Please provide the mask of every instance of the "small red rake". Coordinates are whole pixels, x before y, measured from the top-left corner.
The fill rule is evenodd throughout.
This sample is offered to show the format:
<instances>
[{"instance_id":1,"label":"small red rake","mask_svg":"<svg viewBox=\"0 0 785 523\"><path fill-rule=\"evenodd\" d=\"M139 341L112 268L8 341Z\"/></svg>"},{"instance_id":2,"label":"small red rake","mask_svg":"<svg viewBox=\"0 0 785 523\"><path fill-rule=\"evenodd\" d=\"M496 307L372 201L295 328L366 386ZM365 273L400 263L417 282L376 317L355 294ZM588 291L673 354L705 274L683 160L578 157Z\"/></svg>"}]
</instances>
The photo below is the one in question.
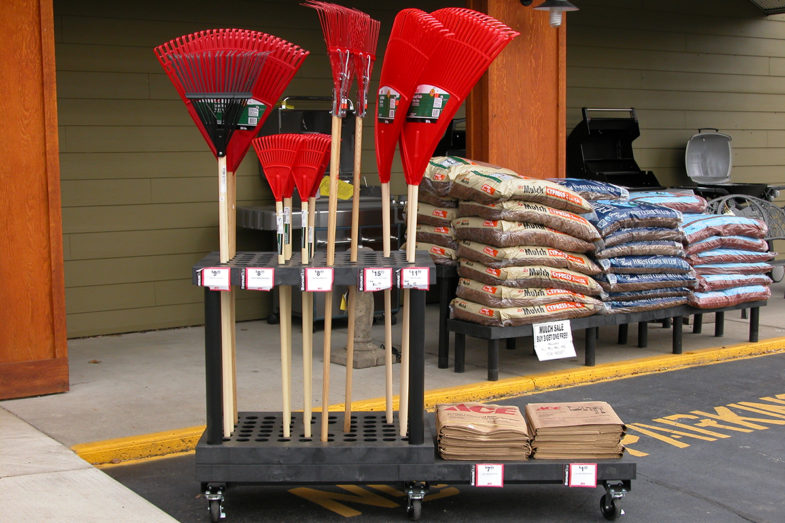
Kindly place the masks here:
<instances>
[{"instance_id":1,"label":"small red rake","mask_svg":"<svg viewBox=\"0 0 785 523\"><path fill-rule=\"evenodd\" d=\"M277 239L278 247L278 262L280 266L286 263L284 248L285 242L283 201L289 186L294 187L292 171L303 136L299 134L279 134L256 138L252 142L276 202ZM283 410L283 436L289 439L291 423L291 355L292 315L291 286L282 284L279 288L279 300L281 355Z\"/></svg>"},{"instance_id":2,"label":"small red rake","mask_svg":"<svg viewBox=\"0 0 785 523\"><path fill-rule=\"evenodd\" d=\"M302 203L301 210L301 261L303 265L309 264L312 241L310 241L313 223L310 217L309 209L315 214L315 194L326 169L325 156L329 152L331 139L329 135L316 133L302 135L301 143L294 162L292 173ZM305 438L311 438L312 398L312 358L313 336L313 293L302 291L302 336L304 395L304 407L303 418Z\"/></svg>"},{"instance_id":3,"label":"small red rake","mask_svg":"<svg viewBox=\"0 0 785 523\"><path fill-rule=\"evenodd\" d=\"M401 135L401 149L404 171L407 183L407 241L406 258L409 263L415 262L415 256L418 188L428 162L451 120L470 91L495 58L511 40L519 34L494 18L472 10L463 8L443 8L431 14L453 33L440 40L427 66L419 77ZM402 306L403 310L401 356L401 390L399 406L400 428L402 437L406 435L408 416L408 380L410 291L404 288Z\"/></svg>"},{"instance_id":4,"label":"small red rake","mask_svg":"<svg viewBox=\"0 0 785 523\"><path fill-rule=\"evenodd\" d=\"M388 42L381 70L376 108L375 133L375 147L378 173L381 185L383 235L383 257L390 257L390 191L389 184L395 151L417 81L438 42L448 32L441 23L428 13L417 9L404 9L396 15ZM391 290L387 288L384 292L385 321L386 419L388 424L393 424L392 322Z\"/></svg>"}]
</instances>

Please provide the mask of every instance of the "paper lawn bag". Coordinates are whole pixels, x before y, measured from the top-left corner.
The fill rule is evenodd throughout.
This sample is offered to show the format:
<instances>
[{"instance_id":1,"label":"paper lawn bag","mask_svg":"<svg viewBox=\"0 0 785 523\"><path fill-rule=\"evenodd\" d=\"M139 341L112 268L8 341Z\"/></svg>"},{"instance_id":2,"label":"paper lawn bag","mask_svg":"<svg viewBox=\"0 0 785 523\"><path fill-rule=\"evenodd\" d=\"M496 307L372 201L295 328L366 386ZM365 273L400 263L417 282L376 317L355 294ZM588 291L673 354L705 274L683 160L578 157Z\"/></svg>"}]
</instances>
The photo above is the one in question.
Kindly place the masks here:
<instances>
[{"instance_id":1,"label":"paper lawn bag","mask_svg":"<svg viewBox=\"0 0 785 523\"><path fill-rule=\"evenodd\" d=\"M437 405L437 443L440 455L443 459L456 460L483 460L487 459L506 460L525 460L530 453L530 436L526 421L517 407L477 403L457 403Z\"/></svg>"}]
</instances>

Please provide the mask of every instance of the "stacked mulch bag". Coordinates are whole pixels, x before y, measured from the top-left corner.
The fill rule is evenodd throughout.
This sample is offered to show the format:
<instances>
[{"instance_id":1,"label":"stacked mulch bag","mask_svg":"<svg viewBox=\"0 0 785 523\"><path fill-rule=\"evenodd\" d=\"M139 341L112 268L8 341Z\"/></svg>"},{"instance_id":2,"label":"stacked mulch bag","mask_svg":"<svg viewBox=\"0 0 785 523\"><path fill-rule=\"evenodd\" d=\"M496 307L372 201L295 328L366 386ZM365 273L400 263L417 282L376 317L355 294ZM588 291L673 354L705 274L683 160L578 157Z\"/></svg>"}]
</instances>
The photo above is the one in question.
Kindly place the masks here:
<instances>
[{"instance_id":1,"label":"stacked mulch bag","mask_svg":"<svg viewBox=\"0 0 785 523\"><path fill-rule=\"evenodd\" d=\"M595 254L598 262L605 272L596 278L608 293L606 303L609 313L626 313L674 307L686 304L695 278L683 247L684 234L681 229L682 213L674 208L662 206L672 196L649 193L646 197L632 193L627 201L599 200L592 202L595 216L590 219L602 236Z\"/></svg>"},{"instance_id":2,"label":"stacked mulch bag","mask_svg":"<svg viewBox=\"0 0 785 523\"><path fill-rule=\"evenodd\" d=\"M437 404L437 417L436 424L438 453L444 460L526 460L531 453L530 436L526 422L518 407L476 403Z\"/></svg>"},{"instance_id":3,"label":"stacked mulch bag","mask_svg":"<svg viewBox=\"0 0 785 523\"><path fill-rule=\"evenodd\" d=\"M532 457L536 459L588 459L621 458L624 449L621 443L626 427L610 405L601 401L585 401L583 402L548 403L530 403L525 406L526 419L532 434Z\"/></svg>"},{"instance_id":4,"label":"stacked mulch bag","mask_svg":"<svg viewBox=\"0 0 785 523\"><path fill-rule=\"evenodd\" d=\"M602 294L602 289L592 276L601 273L600 267L588 256L599 236L593 225L579 214L591 211L589 203L580 195L551 181L520 176L508 170L479 166L464 171L454 178L448 195L459 199L458 217L452 221L458 243L458 273L461 277L455 298L451 303L452 317L488 325L507 326L588 316L600 311L604 305L595 297Z\"/></svg>"},{"instance_id":5,"label":"stacked mulch bag","mask_svg":"<svg viewBox=\"0 0 785 523\"><path fill-rule=\"evenodd\" d=\"M768 275L772 268L768 262L777 255L769 251L769 245L764 239L768 231L765 223L759 220L740 216L707 214L685 214L683 227L686 238L686 252L697 275L696 287L689 297L689 303L694 307L706 309L728 307L743 303L767 300L771 295L769 286L772 282Z\"/></svg>"}]
</instances>

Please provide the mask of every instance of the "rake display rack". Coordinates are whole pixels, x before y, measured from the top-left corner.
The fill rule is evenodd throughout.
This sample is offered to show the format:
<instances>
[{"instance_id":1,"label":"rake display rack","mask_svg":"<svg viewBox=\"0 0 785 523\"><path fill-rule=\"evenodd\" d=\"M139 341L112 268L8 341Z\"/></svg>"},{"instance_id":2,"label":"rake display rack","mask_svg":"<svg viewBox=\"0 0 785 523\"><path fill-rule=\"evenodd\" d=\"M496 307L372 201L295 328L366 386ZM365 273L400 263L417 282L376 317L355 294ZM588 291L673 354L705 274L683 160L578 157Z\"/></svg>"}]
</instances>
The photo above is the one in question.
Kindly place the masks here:
<instances>
[{"instance_id":1,"label":"rake display rack","mask_svg":"<svg viewBox=\"0 0 785 523\"><path fill-rule=\"evenodd\" d=\"M285 485L353 483L403 483L407 499L407 514L412 519L419 519L429 483L471 484L475 462L445 461L438 456L433 418L425 415L424 388L425 290L411 288L408 437L400 437L397 415L393 424L386 423L385 412L352 412L349 432L344 432L344 412L328 413L329 438L321 442L316 429L312 438L304 438L302 413L293 413L290 438L283 437L283 417L281 412L240 412L232 434L225 438L223 432L220 309L220 292L205 286L205 343L207 427L196 448L196 474L209 505L212 521L225 517L223 504L228 487L243 485ZM209 268L228 268L231 285L244 288L247 268L274 268L274 285L301 286L306 268L325 267L325 252L317 252L311 264L304 266L296 253L286 265L277 265L277 252L239 252L229 263L221 264L217 253L210 253L192 268L192 282L202 285L202 270ZM417 252L414 263L406 263L404 251L395 251L386 259L380 251L361 252L357 263L349 263L349 253L336 253L333 286L356 285L362 268L391 268L394 273L408 267L428 267L428 285L436 283L436 270L428 253ZM625 457L618 460L598 460L596 481L605 491L601 504L602 513L611 520L621 512L618 503L630 488L636 473L636 464ZM504 484L564 484L571 462L556 460L531 460L527 461L504 461ZM315 413L310 421L314 428L320 419L321 413Z\"/></svg>"}]
</instances>

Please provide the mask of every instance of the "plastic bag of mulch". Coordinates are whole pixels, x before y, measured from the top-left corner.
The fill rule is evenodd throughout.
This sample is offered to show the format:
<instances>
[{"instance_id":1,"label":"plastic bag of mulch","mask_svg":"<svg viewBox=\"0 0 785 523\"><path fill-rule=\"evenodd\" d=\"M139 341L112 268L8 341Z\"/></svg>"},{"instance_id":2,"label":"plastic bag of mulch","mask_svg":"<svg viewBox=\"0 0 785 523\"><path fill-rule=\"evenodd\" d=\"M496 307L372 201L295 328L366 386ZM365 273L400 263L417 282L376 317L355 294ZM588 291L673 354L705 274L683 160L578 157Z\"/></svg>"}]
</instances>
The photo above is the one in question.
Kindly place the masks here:
<instances>
[{"instance_id":1,"label":"plastic bag of mulch","mask_svg":"<svg viewBox=\"0 0 785 523\"><path fill-rule=\"evenodd\" d=\"M598 231L588 220L583 217L571 212L553 208L545 205L517 200L509 200L495 203L485 204L469 201L460 201L458 211L458 217L469 216L481 217L490 220L502 220L541 224L583 240L594 241L601 239Z\"/></svg>"},{"instance_id":2,"label":"plastic bag of mulch","mask_svg":"<svg viewBox=\"0 0 785 523\"><path fill-rule=\"evenodd\" d=\"M606 182L575 178L550 178L549 180L565 187L580 195L587 200L625 200L629 198L629 193L628 189L612 184Z\"/></svg>"},{"instance_id":3,"label":"plastic bag of mulch","mask_svg":"<svg viewBox=\"0 0 785 523\"><path fill-rule=\"evenodd\" d=\"M416 227L416 241L418 242L434 244L456 250L458 246L452 226L422 224L418 223Z\"/></svg>"},{"instance_id":4,"label":"plastic bag of mulch","mask_svg":"<svg viewBox=\"0 0 785 523\"><path fill-rule=\"evenodd\" d=\"M415 244L415 249L428 252L435 264L446 265L457 265L457 254L455 250L439 245L417 241ZM401 246L401 250L406 250L406 242Z\"/></svg>"},{"instance_id":5,"label":"plastic bag of mulch","mask_svg":"<svg viewBox=\"0 0 785 523\"><path fill-rule=\"evenodd\" d=\"M651 227L678 228L681 223L682 215L679 211L655 205L639 202L597 201L591 203L595 214L590 220L595 226L603 237L623 228L640 227Z\"/></svg>"},{"instance_id":6,"label":"plastic bag of mulch","mask_svg":"<svg viewBox=\"0 0 785 523\"><path fill-rule=\"evenodd\" d=\"M477 217L460 217L451 222L455 230L456 239L474 241L498 247L507 247L521 245L536 245L552 247L568 252L584 253L594 251L594 244L543 225L502 220L487 220Z\"/></svg>"},{"instance_id":7,"label":"plastic bag of mulch","mask_svg":"<svg viewBox=\"0 0 785 523\"><path fill-rule=\"evenodd\" d=\"M716 291L736 287L742 287L756 285L769 286L772 282L771 278L765 274L708 274L697 276L695 290L697 292L705 292Z\"/></svg>"},{"instance_id":8,"label":"plastic bag of mulch","mask_svg":"<svg viewBox=\"0 0 785 523\"><path fill-rule=\"evenodd\" d=\"M451 190L454 180L458 175L471 169L477 169L481 172L485 170L492 172L500 172L514 176L518 176L515 171L483 162L476 161L465 158L454 156L436 156L430 160L420 184L420 189L441 197L447 197Z\"/></svg>"},{"instance_id":9,"label":"plastic bag of mulch","mask_svg":"<svg viewBox=\"0 0 785 523\"><path fill-rule=\"evenodd\" d=\"M672 287L692 287L695 282L695 275L692 273L668 274L656 273L658 274L601 274L594 277L598 284L607 292L622 292L653 289Z\"/></svg>"},{"instance_id":10,"label":"plastic bag of mulch","mask_svg":"<svg viewBox=\"0 0 785 523\"><path fill-rule=\"evenodd\" d=\"M522 307L540 305L545 305L558 302L568 301L592 304L599 307L602 302L595 298L576 292L564 289L535 287L529 288L517 288L500 285L491 285L465 278L460 278L456 291L456 295L469 301L493 307Z\"/></svg>"},{"instance_id":11,"label":"plastic bag of mulch","mask_svg":"<svg viewBox=\"0 0 785 523\"><path fill-rule=\"evenodd\" d=\"M768 252L751 251L736 249L719 248L705 251L695 254L689 256L689 261L694 265L716 264L723 263L738 263L761 262L768 262L776 256L776 253Z\"/></svg>"},{"instance_id":12,"label":"plastic bag of mulch","mask_svg":"<svg viewBox=\"0 0 785 523\"><path fill-rule=\"evenodd\" d=\"M508 267L502 268L492 268L476 262L460 259L458 269L459 276L492 285L501 285L522 288L530 287L559 288L570 290L588 295L601 295L603 292L601 287L592 277L565 269L543 266Z\"/></svg>"},{"instance_id":13,"label":"plastic bag of mulch","mask_svg":"<svg viewBox=\"0 0 785 523\"><path fill-rule=\"evenodd\" d=\"M743 303L762 301L769 300L771 293L769 286L757 285L752 286L736 287L723 290L704 292L696 292L691 294L689 298L689 304L694 307L704 309L710 309L730 307Z\"/></svg>"},{"instance_id":14,"label":"plastic bag of mulch","mask_svg":"<svg viewBox=\"0 0 785 523\"><path fill-rule=\"evenodd\" d=\"M684 214L682 220L682 226L688 245L713 236L744 236L756 238L765 238L768 231L766 224L760 220L740 216L704 214Z\"/></svg>"},{"instance_id":15,"label":"plastic bag of mulch","mask_svg":"<svg viewBox=\"0 0 785 523\"><path fill-rule=\"evenodd\" d=\"M702 197L693 193L692 191L637 191L630 194L629 201L634 202L642 202L667 207L685 213L704 213L707 208L707 201Z\"/></svg>"},{"instance_id":16,"label":"plastic bag of mulch","mask_svg":"<svg viewBox=\"0 0 785 523\"><path fill-rule=\"evenodd\" d=\"M724 263L695 265L693 266L696 273L700 275L719 274L764 274L768 273L773 269L770 264L762 262L756 262L752 263Z\"/></svg>"},{"instance_id":17,"label":"plastic bag of mulch","mask_svg":"<svg viewBox=\"0 0 785 523\"><path fill-rule=\"evenodd\" d=\"M610 258L626 256L668 256L685 257L685 251L681 242L665 240L657 240L653 241L638 241L620 244L595 250L595 258Z\"/></svg>"},{"instance_id":18,"label":"plastic bag of mulch","mask_svg":"<svg viewBox=\"0 0 785 523\"><path fill-rule=\"evenodd\" d=\"M623 314L670 308L685 305L688 301L688 296L677 296L673 297L650 298L628 301L606 301L605 303L607 308L605 310L607 314Z\"/></svg>"},{"instance_id":19,"label":"plastic bag of mulch","mask_svg":"<svg viewBox=\"0 0 785 523\"><path fill-rule=\"evenodd\" d=\"M742 236L714 236L695 242L689 244L686 248L687 255L694 255L704 251L723 248L732 249L737 249L749 251L764 252L769 250L769 246L765 239Z\"/></svg>"},{"instance_id":20,"label":"plastic bag of mulch","mask_svg":"<svg viewBox=\"0 0 785 523\"><path fill-rule=\"evenodd\" d=\"M688 287L668 287L664 288L654 289L620 292L608 292L607 301L629 301L647 299L686 296L692 292Z\"/></svg>"},{"instance_id":21,"label":"plastic bag of mulch","mask_svg":"<svg viewBox=\"0 0 785 523\"><path fill-rule=\"evenodd\" d=\"M460 298L455 298L451 301L450 308L452 318L493 326L514 326L590 316L604 309L602 304L598 305L569 301L565 301L541 305L525 307L495 308L476 303Z\"/></svg>"},{"instance_id":22,"label":"plastic bag of mulch","mask_svg":"<svg viewBox=\"0 0 785 523\"><path fill-rule=\"evenodd\" d=\"M658 241L662 240L669 241L683 242L685 238L683 231L679 228L663 227L636 227L627 227L619 229L614 232L604 236L602 240L595 242L598 248L605 248L638 241Z\"/></svg>"},{"instance_id":23,"label":"plastic bag of mulch","mask_svg":"<svg viewBox=\"0 0 785 523\"><path fill-rule=\"evenodd\" d=\"M422 189L418 191L418 203L426 203L436 207L457 209L459 201L456 199L439 196Z\"/></svg>"},{"instance_id":24,"label":"plastic bag of mulch","mask_svg":"<svg viewBox=\"0 0 785 523\"><path fill-rule=\"evenodd\" d=\"M584 198L568 189L548 180L515 176L506 173L496 172L485 172L475 169L458 175L455 179L450 195L461 200L469 200L485 204L509 200L519 200L537 203L579 214L591 212L592 208Z\"/></svg>"},{"instance_id":25,"label":"plastic bag of mulch","mask_svg":"<svg viewBox=\"0 0 785 523\"><path fill-rule=\"evenodd\" d=\"M568 253L552 247L526 246L496 247L466 240L459 242L457 251L458 257L481 263L489 267L498 268L513 266L540 265L565 268L584 274L593 275L599 274L603 271L592 259L585 255L576 253Z\"/></svg>"},{"instance_id":26,"label":"plastic bag of mulch","mask_svg":"<svg viewBox=\"0 0 785 523\"><path fill-rule=\"evenodd\" d=\"M417 223L441 226L451 226L452 222L457 216L457 208L452 208L438 207L425 203L418 203L417 210Z\"/></svg>"},{"instance_id":27,"label":"plastic bag of mulch","mask_svg":"<svg viewBox=\"0 0 785 523\"><path fill-rule=\"evenodd\" d=\"M687 273L691 271L692 267L684 258L672 256L626 256L619 257L599 259L598 263L606 272L619 274L623 273L632 274L671 273Z\"/></svg>"}]
</instances>

